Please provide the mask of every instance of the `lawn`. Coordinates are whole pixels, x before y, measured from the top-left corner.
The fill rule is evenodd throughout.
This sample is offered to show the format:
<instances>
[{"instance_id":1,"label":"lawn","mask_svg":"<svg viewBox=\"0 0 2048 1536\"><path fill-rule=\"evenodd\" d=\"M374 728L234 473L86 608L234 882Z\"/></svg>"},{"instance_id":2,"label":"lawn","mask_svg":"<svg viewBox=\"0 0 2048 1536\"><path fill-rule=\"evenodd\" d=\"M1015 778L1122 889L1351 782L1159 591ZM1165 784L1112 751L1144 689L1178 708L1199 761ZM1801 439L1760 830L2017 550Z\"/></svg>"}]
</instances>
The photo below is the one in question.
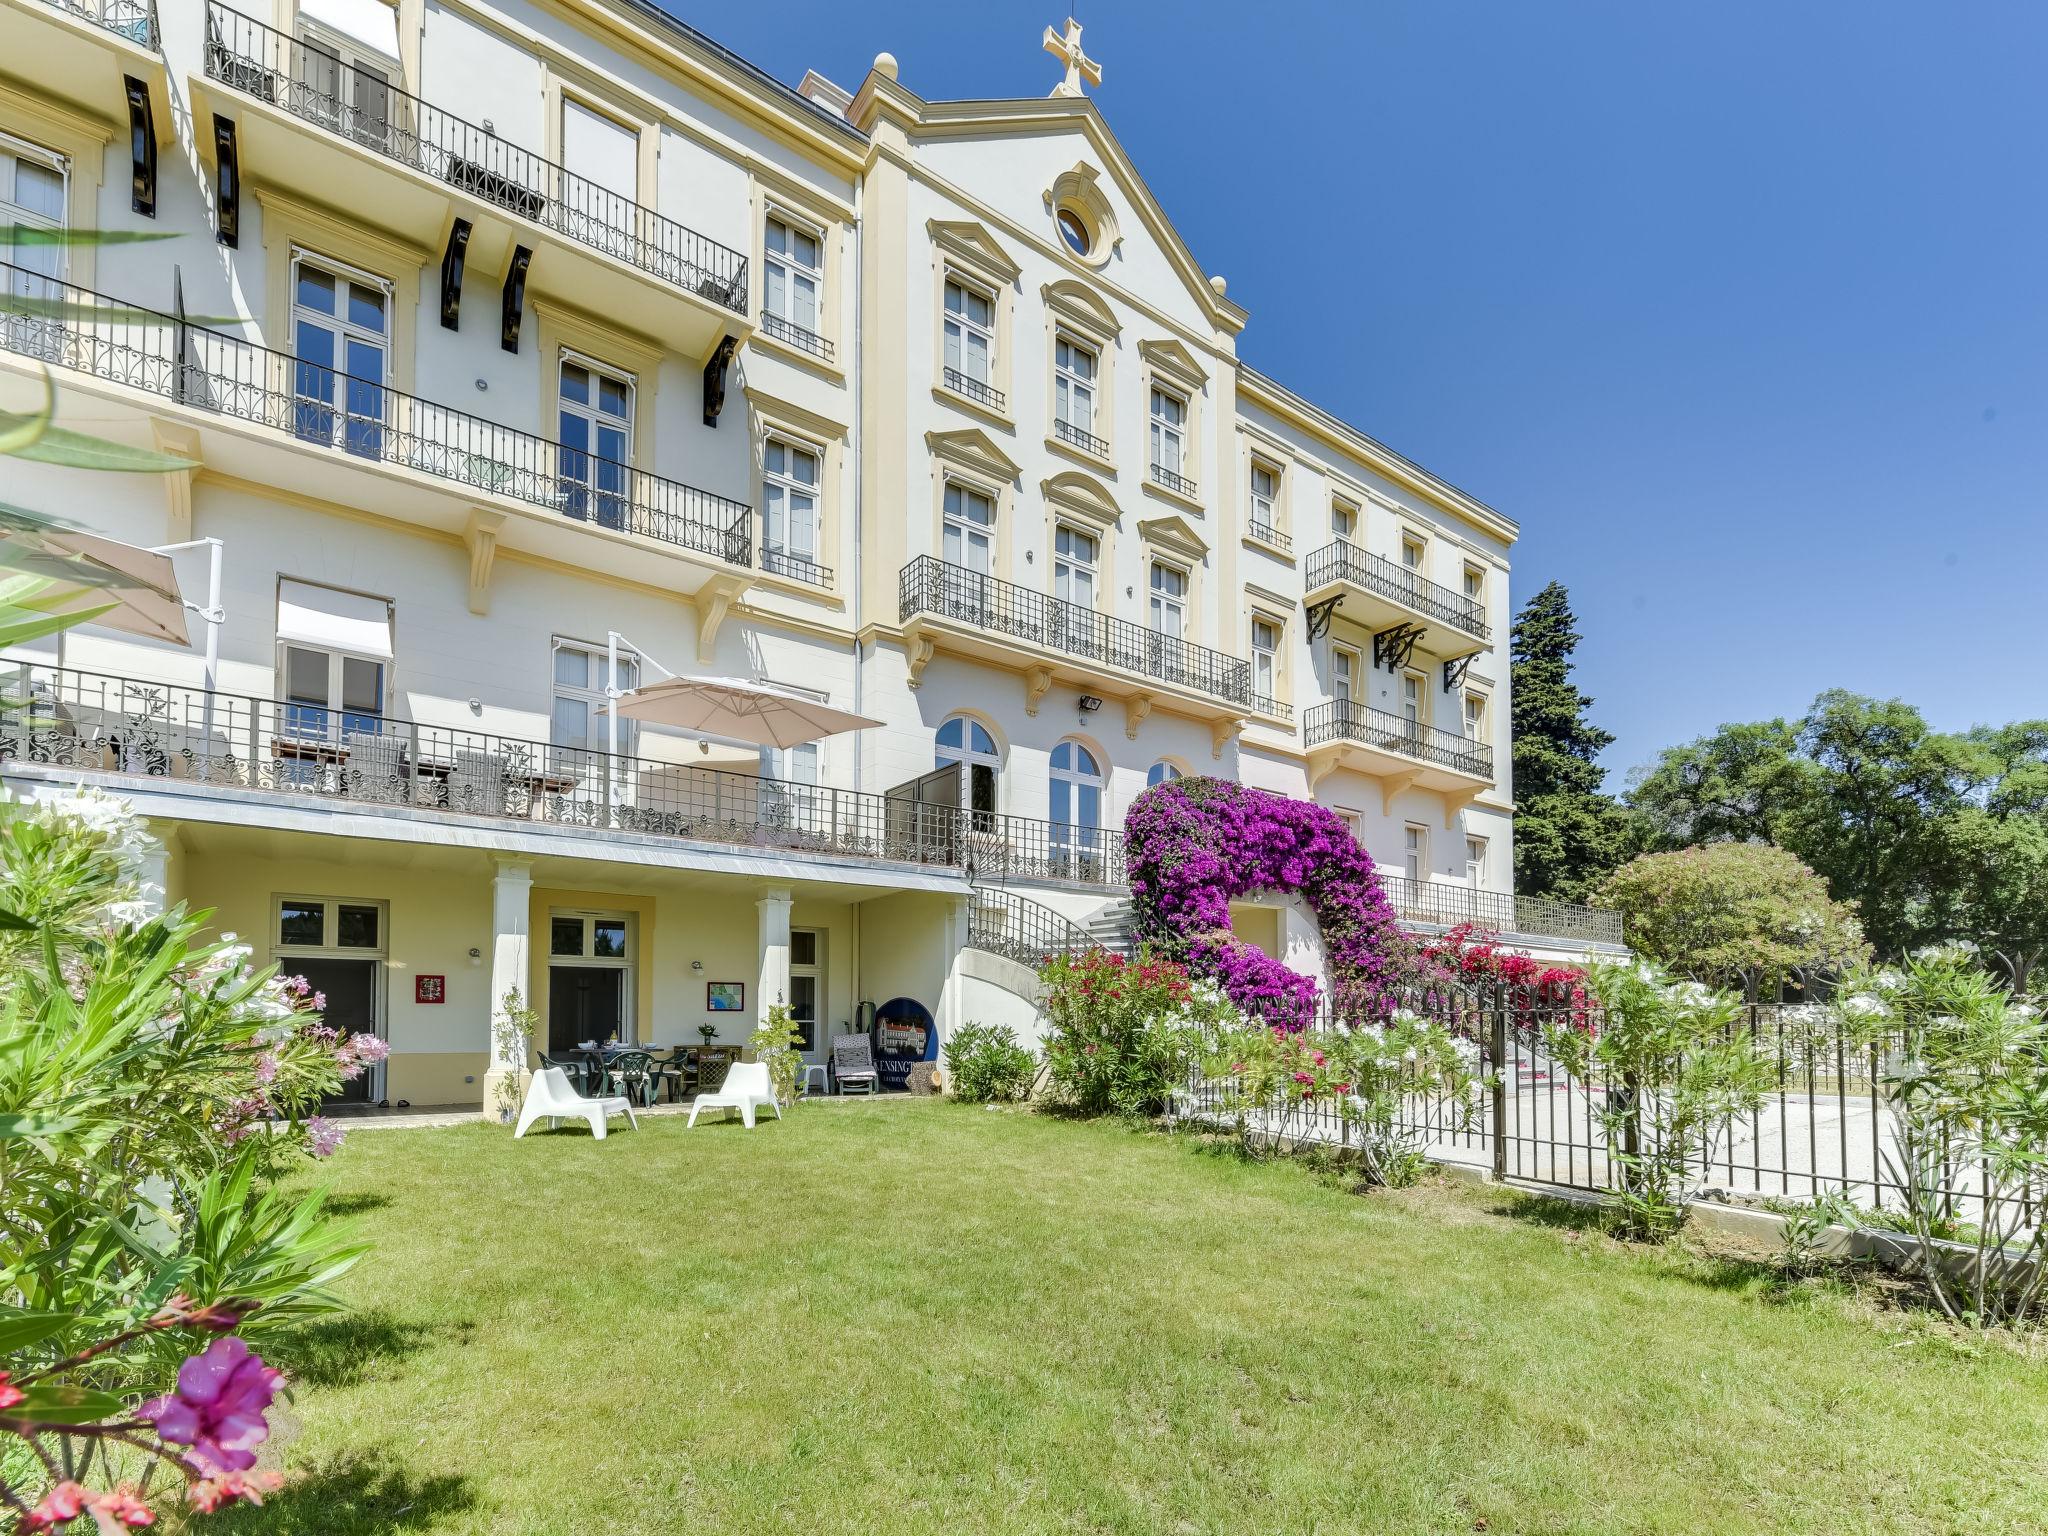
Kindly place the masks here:
<instances>
[{"instance_id":1,"label":"lawn","mask_svg":"<svg viewBox=\"0 0 2048 1536\"><path fill-rule=\"evenodd\" d=\"M2048 1526L2048 1389L2041 1364L2002 1346L1973 1346L1835 1291L1774 1285L1757 1265L1628 1249L1509 1192L1447 1185L1360 1198L1291 1165L1249 1165L1184 1139L922 1101L808 1107L754 1131L660 1119L597 1144L579 1130L515 1142L494 1127L358 1131L330 1168L336 1193L377 1249L342 1285L357 1312L323 1332L274 1449L293 1484L269 1504L194 1529L317 1533L654 1531L1207 1533L2005 1531Z\"/></svg>"}]
</instances>

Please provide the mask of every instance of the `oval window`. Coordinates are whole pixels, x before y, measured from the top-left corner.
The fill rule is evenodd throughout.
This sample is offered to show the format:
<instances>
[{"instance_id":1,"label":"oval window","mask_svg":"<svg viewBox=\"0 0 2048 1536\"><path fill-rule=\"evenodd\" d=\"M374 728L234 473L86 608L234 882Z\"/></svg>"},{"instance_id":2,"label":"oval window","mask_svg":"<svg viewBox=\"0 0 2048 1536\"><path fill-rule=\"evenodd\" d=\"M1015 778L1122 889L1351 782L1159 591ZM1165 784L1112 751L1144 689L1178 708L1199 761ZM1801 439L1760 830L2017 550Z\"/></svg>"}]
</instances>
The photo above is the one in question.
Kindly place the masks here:
<instances>
[{"instance_id":1,"label":"oval window","mask_svg":"<svg viewBox=\"0 0 2048 1536\"><path fill-rule=\"evenodd\" d=\"M1057 221L1062 238L1072 251L1079 256L1086 257L1089 253L1093 242L1088 226L1077 212L1063 207L1057 214Z\"/></svg>"}]
</instances>

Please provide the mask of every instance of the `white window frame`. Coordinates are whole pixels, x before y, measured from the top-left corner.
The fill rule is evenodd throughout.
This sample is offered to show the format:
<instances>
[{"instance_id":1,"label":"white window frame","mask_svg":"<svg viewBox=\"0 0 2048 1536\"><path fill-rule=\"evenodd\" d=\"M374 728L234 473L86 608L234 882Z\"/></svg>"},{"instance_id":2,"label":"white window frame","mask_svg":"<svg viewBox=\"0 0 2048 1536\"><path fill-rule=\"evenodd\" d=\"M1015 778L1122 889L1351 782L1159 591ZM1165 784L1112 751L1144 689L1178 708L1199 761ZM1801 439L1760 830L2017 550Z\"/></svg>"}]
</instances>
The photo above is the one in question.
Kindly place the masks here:
<instances>
[{"instance_id":1,"label":"white window frame","mask_svg":"<svg viewBox=\"0 0 2048 1536\"><path fill-rule=\"evenodd\" d=\"M1191 585L1190 573L1186 567L1173 562L1155 557L1148 562L1147 579L1148 596L1147 613L1147 627L1153 634L1183 640L1187 637L1188 601ZM1178 593L1164 593L1157 579L1160 572L1169 573L1179 581ZM1175 617L1175 627L1169 631L1158 622L1168 612Z\"/></svg>"},{"instance_id":2,"label":"white window frame","mask_svg":"<svg viewBox=\"0 0 2048 1536\"><path fill-rule=\"evenodd\" d=\"M1096 609L1101 588L1101 538L1098 533L1063 520L1055 525L1053 559L1053 597L1090 610ZM1088 552L1084 558L1074 550L1076 542L1085 542ZM1076 591L1085 586L1086 597L1076 595Z\"/></svg>"},{"instance_id":3,"label":"white window frame","mask_svg":"<svg viewBox=\"0 0 2048 1536\"><path fill-rule=\"evenodd\" d=\"M1490 700L1489 695L1477 690L1468 690L1464 693L1461 709L1461 723L1467 739L1476 742L1486 741Z\"/></svg>"},{"instance_id":4,"label":"white window frame","mask_svg":"<svg viewBox=\"0 0 2048 1536\"><path fill-rule=\"evenodd\" d=\"M566 636L552 636L549 666L550 686L549 737L551 748L558 752L586 752L600 756L604 754L609 733L603 725L601 711L610 706L607 692L610 651L609 644L594 644ZM585 744L582 748L556 741L555 702L564 698L589 704ZM590 683L582 686L560 682L556 669L557 657L566 650L588 658ZM636 688L642 659L630 647L620 645L618 655L622 693ZM637 743L638 721L623 715L618 720L619 753L623 756L633 756ZM590 726L596 726L597 734L592 736Z\"/></svg>"},{"instance_id":5,"label":"white window frame","mask_svg":"<svg viewBox=\"0 0 2048 1536\"><path fill-rule=\"evenodd\" d=\"M768 207L763 226L763 274L782 270L783 304L778 308L770 304L774 286L765 274L762 285L762 312L764 320L771 316L793 330L821 341L825 294L825 239L823 231L810 221L796 217L778 205ZM806 266L795 251L789 236L804 236L812 241L817 253L816 266ZM801 278L811 283L811 324L806 324L797 310L796 296ZM778 225L785 231L784 252L776 253L770 242L770 232Z\"/></svg>"},{"instance_id":6,"label":"white window frame","mask_svg":"<svg viewBox=\"0 0 2048 1536\"><path fill-rule=\"evenodd\" d=\"M769 562L773 557L815 568L822 534L822 493L826 456L822 446L784 432L770 432L763 440L762 552L764 568L775 569ZM807 497L809 501L808 548L799 548L790 537L796 501ZM807 485L794 475L789 456L802 453L815 465L814 479ZM770 468L771 449L782 449L786 467L779 472ZM779 520L776 512L778 492L781 509Z\"/></svg>"},{"instance_id":7,"label":"white window frame","mask_svg":"<svg viewBox=\"0 0 2048 1536\"><path fill-rule=\"evenodd\" d=\"M1329 527L1332 538L1338 542L1355 543L1359 518L1359 509L1350 503L1333 496L1329 510Z\"/></svg>"},{"instance_id":8,"label":"white window frame","mask_svg":"<svg viewBox=\"0 0 2048 1536\"><path fill-rule=\"evenodd\" d=\"M383 900L319 895L299 895L287 892L272 897L269 940L272 957L282 963L290 956L344 959L370 959L387 955L389 946L389 904ZM282 907L288 905L317 906L323 908L321 941L316 944L287 944L282 937ZM378 914L378 943L374 946L344 946L339 943L339 909L344 906L374 909Z\"/></svg>"},{"instance_id":9,"label":"white window frame","mask_svg":"<svg viewBox=\"0 0 2048 1536\"><path fill-rule=\"evenodd\" d=\"M1100 438L1096 430L1096 393L1100 382L1102 361L1099 347L1062 328L1054 332L1055 421L1090 438ZM1069 363L1060 361L1063 348L1070 359L1078 352L1089 359L1089 368L1085 377ZM1074 403L1081 401L1082 409L1077 414Z\"/></svg>"},{"instance_id":10,"label":"white window frame","mask_svg":"<svg viewBox=\"0 0 2048 1536\"><path fill-rule=\"evenodd\" d=\"M989 389L994 389L998 365L997 338L998 296L983 284L950 267L945 270L942 292L942 368L956 372L963 378ZM979 337L984 345L985 371L978 377L967 365L971 356L967 341L970 336ZM968 314L965 299L969 294L980 299L988 306L987 322L975 320ZM949 301L955 288L963 295L961 306L957 311ZM958 361L948 360L948 353Z\"/></svg>"},{"instance_id":11,"label":"white window frame","mask_svg":"<svg viewBox=\"0 0 2048 1536\"><path fill-rule=\"evenodd\" d=\"M1003 763L1002 749L993 731L974 715L956 712L943 720L934 735L934 766L940 769L948 764L958 764L960 768L961 809L980 820L987 817L988 826L977 825L976 830L993 830L993 818L1000 812ZM990 805L978 813L973 803L976 768L987 770ZM939 740L940 734L955 721L961 722L962 745L956 747ZM976 731L990 741L989 751L982 751L973 745Z\"/></svg>"},{"instance_id":12,"label":"white window frame","mask_svg":"<svg viewBox=\"0 0 2048 1536\"><path fill-rule=\"evenodd\" d=\"M792 1008L792 1023L797 1023L794 1013L795 981L799 978L809 978L814 982L813 993L817 1016L811 1020L811 1043L805 1050L806 1056L820 1058L829 1047L829 1031L825 1028L828 1006L827 983L827 948L828 930L814 927L792 927L789 972L792 983L789 1004ZM806 963L797 961L795 939L798 934L809 934L813 943L813 961Z\"/></svg>"},{"instance_id":13,"label":"white window frame","mask_svg":"<svg viewBox=\"0 0 2048 1536\"><path fill-rule=\"evenodd\" d=\"M394 94L404 90L402 61L303 15L298 18L300 66L294 83L312 93L316 84L305 77L305 54L313 50L335 60L337 93L331 98L332 107L315 110L316 119L332 130L357 142L383 148L389 142ZM359 82L365 72L377 78L383 88L382 117L366 111L359 99L343 100L340 93L342 71L351 72Z\"/></svg>"},{"instance_id":14,"label":"white window frame","mask_svg":"<svg viewBox=\"0 0 2048 1536\"><path fill-rule=\"evenodd\" d=\"M347 385L340 381L349 376L347 344L352 339L377 345L381 363L380 376L376 381L380 411L377 421L380 433L389 418L397 299L395 285L390 279L303 247L293 246L288 264L289 326L287 349L294 365L294 396L332 412L331 443L344 449L349 441L349 422L365 418L351 416L346 403ZM340 400L319 401L296 394L296 367L301 363L296 344L302 321L334 333L336 353L328 369L334 375ZM374 333L347 318L344 286L356 283L377 287L384 299L384 330ZM300 273L309 264L336 283L336 313L327 316L302 305L299 298ZM320 367L307 361L304 366Z\"/></svg>"},{"instance_id":15,"label":"white window frame","mask_svg":"<svg viewBox=\"0 0 2048 1536\"><path fill-rule=\"evenodd\" d=\"M1357 687L1360 668L1360 653L1351 647L1333 643L1330 648L1331 674L1331 698L1349 709L1357 701Z\"/></svg>"},{"instance_id":16,"label":"white window frame","mask_svg":"<svg viewBox=\"0 0 2048 1536\"><path fill-rule=\"evenodd\" d=\"M1468 833L1465 839L1466 849L1466 868L1468 883L1476 889L1484 887L1486 860L1489 841L1483 836Z\"/></svg>"},{"instance_id":17,"label":"white window frame","mask_svg":"<svg viewBox=\"0 0 2048 1536\"><path fill-rule=\"evenodd\" d=\"M8 162L7 197L0 197L0 223L55 230L69 225L74 189L70 158L64 154L0 130L0 159ZM55 173L61 181L61 206L56 219L11 200L17 185L15 165L24 160ZM0 247L0 258L25 273L34 272L60 282L65 280L70 268L69 247L60 243L44 247ZM40 249L54 262L54 270L44 274L24 260L25 256ZM13 280L18 286L24 279Z\"/></svg>"},{"instance_id":18,"label":"white window frame","mask_svg":"<svg viewBox=\"0 0 2048 1536\"><path fill-rule=\"evenodd\" d=\"M944 563L980 575L994 576L996 572L996 542L999 511L997 494L987 487L965 479L948 475L943 485L941 495L942 526L941 535L941 556ZM965 553L979 539L986 558L986 569L977 571L972 565L947 558L945 534L948 529L958 529L961 552ZM986 504L988 511L987 522L979 522L966 515L969 497ZM949 504L957 493L959 511Z\"/></svg>"},{"instance_id":19,"label":"white window frame","mask_svg":"<svg viewBox=\"0 0 2048 1536\"><path fill-rule=\"evenodd\" d=\"M1467 561L1463 568L1463 591L1465 596L1472 601L1483 605L1486 597L1485 567Z\"/></svg>"},{"instance_id":20,"label":"white window frame","mask_svg":"<svg viewBox=\"0 0 2048 1536\"><path fill-rule=\"evenodd\" d=\"M1400 674L1398 698L1404 722L1412 726L1415 737L1419 739L1429 726L1429 702L1426 676L1420 672L1409 669ZM1409 712L1411 702L1414 707L1413 714Z\"/></svg>"},{"instance_id":21,"label":"white window frame","mask_svg":"<svg viewBox=\"0 0 2048 1536\"><path fill-rule=\"evenodd\" d=\"M1255 697L1268 700L1276 699L1280 672L1281 649L1284 627L1281 622L1265 614L1255 612L1250 618L1250 646L1252 665L1252 690Z\"/></svg>"},{"instance_id":22,"label":"white window frame","mask_svg":"<svg viewBox=\"0 0 2048 1536\"><path fill-rule=\"evenodd\" d=\"M1283 478L1281 469L1261 458L1255 457L1250 460L1248 492L1249 521L1252 533L1270 540L1277 529L1277 510ZM1263 493L1260 489L1261 476L1267 481L1267 488Z\"/></svg>"},{"instance_id":23,"label":"white window frame","mask_svg":"<svg viewBox=\"0 0 2048 1536\"><path fill-rule=\"evenodd\" d=\"M1425 824L1410 822L1403 825L1403 848L1404 872L1410 881L1417 884L1426 883L1430 878L1429 853L1429 829Z\"/></svg>"},{"instance_id":24,"label":"white window frame","mask_svg":"<svg viewBox=\"0 0 2048 1536\"><path fill-rule=\"evenodd\" d=\"M1188 425L1191 407L1186 395L1155 380L1151 383L1148 401L1148 442L1151 466L1185 478ZM1169 421L1160 410L1161 402L1170 403L1178 413L1177 419ZM1166 450L1170 444L1170 460Z\"/></svg>"},{"instance_id":25,"label":"white window frame","mask_svg":"<svg viewBox=\"0 0 2048 1536\"><path fill-rule=\"evenodd\" d=\"M1148 768L1146 782L1148 788L1164 783L1175 782L1186 776L1180 764L1169 759L1161 759L1156 761Z\"/></svg>"},{"instance_id":26,"label":"white window frame","mask_svg":"<svg viewBox=\"0 0 2048 1536\"><path fill-rule=\"evenodd\" d=\"M377 721L379 730L389 718L395 660L281 637L276 640L277 707L283 736L291 740L340 742L349 732L347 723L351 718ZM291 697L291 652L322 658L327 662L325 702L300 701ZM376 668L378 676L378 702L375 711L354 709L343 704L346 672L351 662ZM317 733L300 723L296 711L321 711L323 729Z\"/></svg>"}]
</instances>

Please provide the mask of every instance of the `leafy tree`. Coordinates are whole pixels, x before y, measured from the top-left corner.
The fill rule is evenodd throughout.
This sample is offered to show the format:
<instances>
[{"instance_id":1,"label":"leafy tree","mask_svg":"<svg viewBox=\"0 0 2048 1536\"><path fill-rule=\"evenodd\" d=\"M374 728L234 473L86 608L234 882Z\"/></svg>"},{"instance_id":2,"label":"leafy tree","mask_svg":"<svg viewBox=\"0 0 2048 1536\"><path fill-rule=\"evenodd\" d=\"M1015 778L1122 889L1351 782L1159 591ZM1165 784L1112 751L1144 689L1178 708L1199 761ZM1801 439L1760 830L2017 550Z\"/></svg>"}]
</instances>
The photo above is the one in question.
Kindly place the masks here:
<instances>
[{"instance_id":1,"label":"leafy tree","mask_svg":"<svg viewBox=\"0 0 2048 1536\"><path fill-rule=\"evenodd\" d=\"M2025 991L2032 974L2048 954L2048 816L2033 814L1999 816L1971 805L1942 820L1937 829L1942 878L1928 914L1931 929L1972 942L1999 961L2015 989Z\"/></svg>"},{"instance_id":2,"label":"leafy tree","mask_svg":"<svg viewBox=\"0 0 2048 1536\"><path fill-rule=\"evenodd\" d=\"M1587 720L1593 701L1572 683L1572 657L1581 639L1564 585L1553 581L1527 603L1515 623L1512 635L1511 674L1514 791L1517 805L1514 858L1518 893L1580 899L1629 853L1629 820L1614 799L1601 791L1605 773L1596 759L1615 738Z\"/></svg>"},{"instance_id":3,"label":"leafy tree","mask_svg":"<svg viewBox=\"0 0 2048 1536\"><path fill-rule=\"evenodd\" d=\"M1787 850L1766 844L1721 842L1671 852L1643 854L1606 877L1595 900L1624 914L1630 946L1680 973L1716 985L1766 989L1800 968L1842 969L1862 963L1870 953L1854 910L1832 900L1822 879Z\"/></svg>"},{"instance_id":4,"label":"leafy tree","mask_svg":"<svg viewBox=\"0 0 2048 1536\"><path fill-rule=\"evenodd\" d=\"M1673 848L1720 840L1790 843L1811 815L1820 788L1812 765L1799 755L1798 727L1782 719L1723 726L1713 734L1663 751L1654 765L1634 773L1627 798L1646 836L1658 847Z\"/></svg>"}]
</instances>

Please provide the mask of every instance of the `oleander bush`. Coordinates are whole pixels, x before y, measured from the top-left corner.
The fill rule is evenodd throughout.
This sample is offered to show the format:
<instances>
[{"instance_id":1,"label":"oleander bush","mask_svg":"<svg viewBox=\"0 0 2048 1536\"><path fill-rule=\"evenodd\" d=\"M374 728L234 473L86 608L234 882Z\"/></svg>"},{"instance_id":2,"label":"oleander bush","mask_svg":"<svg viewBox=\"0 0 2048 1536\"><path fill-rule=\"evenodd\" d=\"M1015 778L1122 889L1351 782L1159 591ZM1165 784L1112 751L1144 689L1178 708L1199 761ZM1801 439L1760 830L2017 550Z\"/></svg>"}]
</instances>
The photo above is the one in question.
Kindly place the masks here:
<instances>
[{"instance_id":1,"label":"oleander bush","mask_svg":"<svg viewBox=\"0 0 2048 1536\"><path fill-rule=\"evenodd\" d=\"M1143 950L1135 961L1099 948L1050 959L1040 973L1046 992L1043 1008L1049 1024L1044 1050L1055 1100L1079 1113L1145 1116L1160 1114L1172 1093L1189 1083L1205 1034L1237 1022L1237 1010L1216 983L1192 977L1186 966Z\"/></svg>"},{"instance_id":2,"label":"oleander bush","mask_svg":"<svg viewBox=\"0 0 2048 1536\"><path fill-rule=\"evenodd\" d=\"M1030 1050L1021 1044L1008 1026L970 1022L960 1027L945 1046L946 1074L954 1096L966 1103L999 1103L1021 1101L1029 1092L1038 1065Z\"/></svg>"}]
</instances>

